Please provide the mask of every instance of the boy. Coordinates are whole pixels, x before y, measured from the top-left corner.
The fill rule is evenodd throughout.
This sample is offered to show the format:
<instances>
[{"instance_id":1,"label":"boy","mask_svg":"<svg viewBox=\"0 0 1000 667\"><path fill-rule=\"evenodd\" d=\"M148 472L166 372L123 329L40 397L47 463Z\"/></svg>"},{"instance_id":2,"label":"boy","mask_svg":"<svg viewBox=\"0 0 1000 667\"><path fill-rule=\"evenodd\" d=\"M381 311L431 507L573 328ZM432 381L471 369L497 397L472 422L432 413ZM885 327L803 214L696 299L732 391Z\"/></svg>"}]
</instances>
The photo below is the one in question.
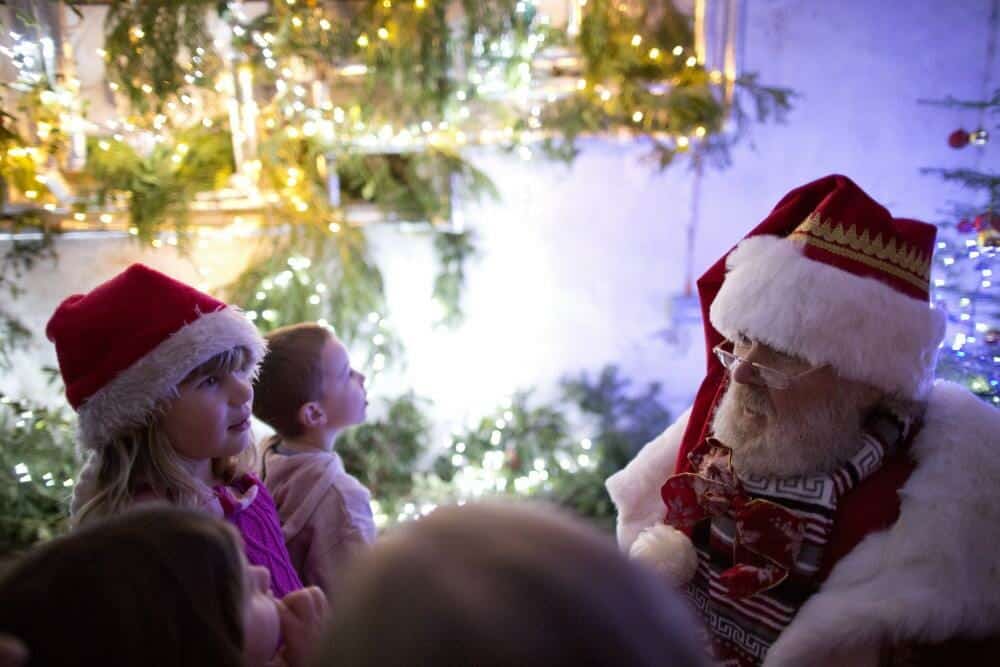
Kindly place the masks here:
<instances>
[{"instance_id":1,"label":"boy","mask_svg":"<svg viewBox=\"0 0 1000 667\"><path fill-rule=\"evenodd\" d=\"M341 430L364 421L367 402L363 375L351 367L344 345L326 328L310 322L279 328L266 336L270 350L261 365L254 389L253 414L277 431L264 445L261 476L277 504L286 543L293 564L306 584L319 586L331 599L338 579L351 556L374 541L375 531L368 490L346 471L333 446Z\"/></svg>"}]
</instances>

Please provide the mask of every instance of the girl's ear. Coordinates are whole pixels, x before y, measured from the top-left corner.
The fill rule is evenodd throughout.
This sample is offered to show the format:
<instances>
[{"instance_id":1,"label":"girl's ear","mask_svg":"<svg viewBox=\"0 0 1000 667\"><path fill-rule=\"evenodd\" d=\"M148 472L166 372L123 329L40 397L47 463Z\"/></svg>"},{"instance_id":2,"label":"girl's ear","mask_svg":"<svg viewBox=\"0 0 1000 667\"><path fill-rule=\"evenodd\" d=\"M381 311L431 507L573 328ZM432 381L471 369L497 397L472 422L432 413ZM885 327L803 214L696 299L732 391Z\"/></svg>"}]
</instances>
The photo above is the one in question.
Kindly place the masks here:
<instances>
[{"instance_id":1,"label":"girl's ear","mask_svg":"<svg viewBox=\"0 0 1000 667\"><path fill-rule=\"evenodd\" d=\"M298 417L301 425L307 428L312 428L321 425L325 422L325 414L321 406L316 401L311 401L304 404L299 408Z\"/></svg>"}]
</instances>

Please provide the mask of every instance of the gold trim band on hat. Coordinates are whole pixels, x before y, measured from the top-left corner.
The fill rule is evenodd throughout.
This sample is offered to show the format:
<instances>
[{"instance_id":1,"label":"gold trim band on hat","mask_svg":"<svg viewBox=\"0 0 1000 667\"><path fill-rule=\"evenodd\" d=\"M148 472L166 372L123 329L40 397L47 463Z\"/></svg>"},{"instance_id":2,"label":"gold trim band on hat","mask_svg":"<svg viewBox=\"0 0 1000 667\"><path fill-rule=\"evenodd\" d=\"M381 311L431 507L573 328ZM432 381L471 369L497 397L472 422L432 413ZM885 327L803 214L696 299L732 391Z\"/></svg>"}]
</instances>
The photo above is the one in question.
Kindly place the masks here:
<instances>
[{"instance_id":1,"label":"gold trim band on hat","mask_svg":"<svg viewBox=\"0 0 1000 667\"><path fill-rule=\"evenodd\" d=\"M898 246L896 238L890 237L883 243L882 234L877 234L873 240L866 229L859 234L853 224L845 230L842 224L829 221L823 222L818 213L813 212L792 232L791 237L801 237L807 243L811 243L842 256L855 259L865 264L885 271L925 290L929 287L930 271L930 259L925 257L913 246L900 242Z\"/></svg>"},{"instance_id":2,"label":"gold trim band on hat","mask_svg":"<svg viewBox=\"0 0 1000 667\"><path fill-rule=\"evenodd\" d=\"M924 291L929 291L929 283L895 266L850 250L841 246L813 237L801 232L793 232L791 237L803 237L806 243L820 248L837 255L852 259L895 276Z\"/></svg>"}]
</instances>

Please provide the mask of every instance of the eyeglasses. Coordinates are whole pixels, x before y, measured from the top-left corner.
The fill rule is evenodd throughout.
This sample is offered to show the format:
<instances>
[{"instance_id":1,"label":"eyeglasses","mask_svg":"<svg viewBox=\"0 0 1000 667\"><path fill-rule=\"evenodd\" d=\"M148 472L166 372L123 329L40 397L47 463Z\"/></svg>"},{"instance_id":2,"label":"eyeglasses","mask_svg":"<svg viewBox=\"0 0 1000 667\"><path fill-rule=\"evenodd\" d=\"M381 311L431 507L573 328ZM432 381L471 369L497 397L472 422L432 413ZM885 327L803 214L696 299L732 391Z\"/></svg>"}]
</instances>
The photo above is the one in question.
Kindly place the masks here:
<instances>
[{"instance_id":1,"label":"eyeglasses","mask_svg":"<svg viewBox=\"0 0 1000 667\"><path fill-rule=\"evenodd\" d=\"M824 365L812 367L794 375L790 375L767 366L749 361L723 348L729 343L724 343L714 347L713 351L725 369L732 374L740 364L748 364L754 371L755 378L759 380L759 384L775 389L782 390L787 389L794 383L806 376L826 366Z\"/></svg>"}]
</instances>

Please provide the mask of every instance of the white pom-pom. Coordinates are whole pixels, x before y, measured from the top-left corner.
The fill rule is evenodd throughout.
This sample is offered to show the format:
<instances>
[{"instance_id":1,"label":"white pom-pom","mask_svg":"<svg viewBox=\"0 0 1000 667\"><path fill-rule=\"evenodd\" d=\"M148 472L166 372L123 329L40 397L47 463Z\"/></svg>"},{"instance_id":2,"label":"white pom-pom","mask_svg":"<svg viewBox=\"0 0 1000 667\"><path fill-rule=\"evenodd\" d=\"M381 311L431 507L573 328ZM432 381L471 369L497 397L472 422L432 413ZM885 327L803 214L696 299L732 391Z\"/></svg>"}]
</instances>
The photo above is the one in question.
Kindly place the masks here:
<instances>
[{"instance_id":1,"label":"white pom-pom","mask_svg":"<svg viewBox=\"0 0 1000 667\"><path fill-rule=\"evenodd\" d=\"M659 524L642 531L629 550L630 557L645 564L668 579L673 585L682 585L691 580L696 572L698 561L697 553L691 540L685 533L665 524Z\"/></svg>"}]
</instances>

